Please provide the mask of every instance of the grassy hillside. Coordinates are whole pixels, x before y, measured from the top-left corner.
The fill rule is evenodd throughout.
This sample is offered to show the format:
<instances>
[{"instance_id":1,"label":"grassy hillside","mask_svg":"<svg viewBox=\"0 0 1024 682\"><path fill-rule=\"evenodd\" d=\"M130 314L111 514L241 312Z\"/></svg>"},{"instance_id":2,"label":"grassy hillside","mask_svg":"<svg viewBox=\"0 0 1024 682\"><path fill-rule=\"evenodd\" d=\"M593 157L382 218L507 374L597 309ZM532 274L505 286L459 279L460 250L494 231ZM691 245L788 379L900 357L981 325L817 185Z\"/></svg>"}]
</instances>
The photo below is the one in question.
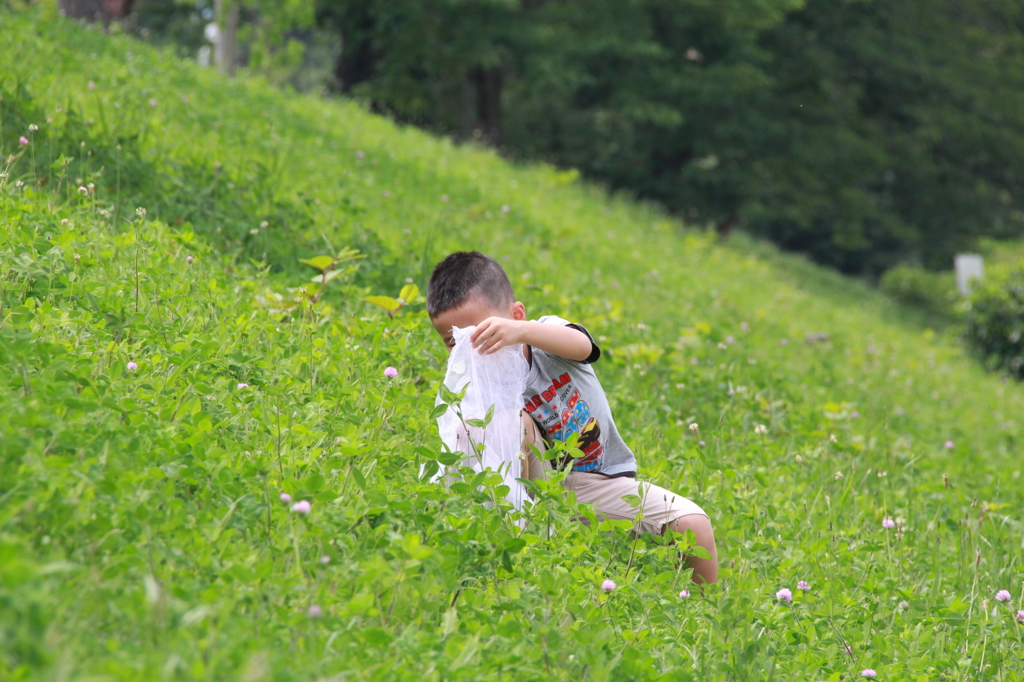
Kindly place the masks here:
<instances>
[{"instance_id":1,"label":"grassy hillside","mask_svg":"<svg viewBox=\"0 0 1024 682\"><path fill-rule=\"evenodd\" d=\"M1024 606L1023 390L981 370L956 346L877 293L741 237L725 245L658 212L577 182L574 174L538 166L513 168L489 152L457 147L369 115L354 105L283 94L251 79L228 81L126 39L75 26L39 11L0 11L0 145L6 164L0 195L0 679L566 679L855 679L868 667L888 679L1024 679L1024 625L1014 618ZM424 282L432 262L455 248L480 248L504 262L530 314L558 313L585 323L608 351L597 367L624 435L639 455L641 475L693 498L712 514L723 564L721 583L702 597L682 598L676 550L648 537L634 542L623 527L575 524L576 509L554 492L544 496L524 533L478 503L486 495L469 484L449 490L418 480L420 464L439 458L440 445L429 416L445 356L419 304L390 317L361 298ZM358 268L318 291L307 259L348 248L361 250ZM293 512L281 494L312 503L310 513ZM775 598L784 586L795 594L791 604Z\"/></svg>"}]
</instances>

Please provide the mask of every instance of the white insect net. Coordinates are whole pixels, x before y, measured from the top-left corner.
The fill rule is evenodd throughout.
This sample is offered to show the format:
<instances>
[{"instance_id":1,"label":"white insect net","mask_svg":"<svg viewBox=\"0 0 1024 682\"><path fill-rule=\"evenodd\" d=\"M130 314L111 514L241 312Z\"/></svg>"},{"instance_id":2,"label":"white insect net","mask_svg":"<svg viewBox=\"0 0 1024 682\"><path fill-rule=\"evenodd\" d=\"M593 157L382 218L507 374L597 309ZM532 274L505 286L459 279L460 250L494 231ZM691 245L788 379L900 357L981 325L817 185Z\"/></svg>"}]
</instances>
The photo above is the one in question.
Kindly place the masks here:
<instances>
[{"instance_id":1,"label":"white insect net","mask_svg":"<svg viewBox=\"0 0 1024 682\"><path fill-rule=\"evenodd\" d=\"M460 405L449 409L437 419L440 438L452 452L462 452L465 456L461 464L480 472L488 469L500 473L509 489L507 499L520 511L528 498L525 486L517 480L522 474L522 465L519 457L523 432L521 419L522 397L529 369L520 344L502 348L492 354L482 355L472 348L469 338L476 327L453 328L454 347L449 358L444 383L451 392L458 393L468 386ZM493 417L486 427L467 425L470 419L483 419L493 405ZM478 453L475 446L481 444L485 447ZM432 479L436 480L444 474L439 472ZM435 403L442 402L440 394Z\"/></svg>"}]
</instances>

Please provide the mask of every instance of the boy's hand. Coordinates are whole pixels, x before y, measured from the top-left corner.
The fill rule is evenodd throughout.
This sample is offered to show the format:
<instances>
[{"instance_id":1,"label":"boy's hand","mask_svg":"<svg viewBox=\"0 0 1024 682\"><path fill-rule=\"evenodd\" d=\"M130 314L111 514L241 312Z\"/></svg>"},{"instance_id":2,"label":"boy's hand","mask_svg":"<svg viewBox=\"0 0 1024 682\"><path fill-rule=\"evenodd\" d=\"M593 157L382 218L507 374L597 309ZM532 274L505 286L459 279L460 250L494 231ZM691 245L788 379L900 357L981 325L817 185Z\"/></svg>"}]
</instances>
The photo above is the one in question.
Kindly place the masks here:
<instances>
[{"instance_id":1,"label":"boy's hand","mask_svg":"<svg viewBox=\"0 0 1024 682\"><path fill-rule=\"evenodd\" d=\"M579 362L583 362L589 358L594 347L588 335L570 326L547 324L534 321L518 320L501 317L489 317L479 324L469 340L473 348L482 354L491 354L504 347L522 343L554 355Z\"/></svg>"},{"instance_id":2,"label":"boy's hand","mask_svg":"<svg viewBox=\"0 0 1024 682\"><path fill-rule=\"evenodd\" d=\"M514 345L523 342L523 336L524 322L500 317L489 317L479 324L470 339L473 348L482 354L489 354L495 352L503 347Z\"/></svg>"}]
</instances>

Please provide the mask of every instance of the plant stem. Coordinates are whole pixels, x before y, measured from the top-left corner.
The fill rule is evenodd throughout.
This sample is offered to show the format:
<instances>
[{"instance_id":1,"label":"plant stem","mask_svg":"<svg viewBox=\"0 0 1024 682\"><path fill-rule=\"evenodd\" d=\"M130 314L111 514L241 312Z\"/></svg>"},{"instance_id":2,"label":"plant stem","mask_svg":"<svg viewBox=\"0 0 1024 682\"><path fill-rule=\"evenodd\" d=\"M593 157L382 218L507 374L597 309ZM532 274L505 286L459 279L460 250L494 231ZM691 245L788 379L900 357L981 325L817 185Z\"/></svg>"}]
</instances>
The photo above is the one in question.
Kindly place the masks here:
<instances>
[{"instance_id":1,"label":"plant stem","mask_svg":"<svg viewBox=\"0 0 1024 682\"><path fill-rule=\"evenodd\" d=\"M276 444L277 458L279 466L279 471L283 482L284 479L283 462L281 448L281 432L280 409L280 394L277 398L276 415L277 430L276 439Z\"/></svg>"},{"instance_id":2,"label":"plant stem","mask_svg":"<svg viewBox=\"0 0 1024 682\"><path fill-rule=\"evenodd\" d=\"M133 224L135 235L135 278L135 289L134 293L135 305L135 312L138 313L139 309L139 252L140 248L139 241L138 223L137 221Z\"/></svg>"}]
</instances>

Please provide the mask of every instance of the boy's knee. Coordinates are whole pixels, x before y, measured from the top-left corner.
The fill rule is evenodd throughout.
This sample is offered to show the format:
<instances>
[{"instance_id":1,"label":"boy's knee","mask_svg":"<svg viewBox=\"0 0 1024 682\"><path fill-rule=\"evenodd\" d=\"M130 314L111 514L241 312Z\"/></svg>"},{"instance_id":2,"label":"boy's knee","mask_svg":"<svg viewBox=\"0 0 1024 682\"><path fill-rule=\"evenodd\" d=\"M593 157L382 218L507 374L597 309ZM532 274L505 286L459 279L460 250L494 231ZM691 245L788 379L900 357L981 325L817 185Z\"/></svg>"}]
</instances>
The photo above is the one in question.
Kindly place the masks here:
<instances>
[{"instance_id":1,"label":"boy's knee","mask_svg":"<svg viewBox=\"0 0 1024 682\"><path fill-rule=\"evenodd\" d=\"M687 529L693 531L695 538L695 544L708 551L710 558L706 559L700 559L694 556L688 558L687 563L693 570L693 579L698 585L716 583L718 571L718 553L711 522L709 518L702 514L689 514L676 519L665 526L683 534Z\"/></svg>"},{"instance_id":2,"label":"boy's knee","mask_svg":"<svg viewBox=\"0 0 1024 682\"><path fill-rule=\"evenodd\" d=\"M687 530L692 530L697 538L698 544L704 544L700 541L709 539L713 540L714 535L712 526L709 518L703 514L688 514L677 518L668 524L664 528L673 530L682 534Z\"/></svg>"}]
</instances>

